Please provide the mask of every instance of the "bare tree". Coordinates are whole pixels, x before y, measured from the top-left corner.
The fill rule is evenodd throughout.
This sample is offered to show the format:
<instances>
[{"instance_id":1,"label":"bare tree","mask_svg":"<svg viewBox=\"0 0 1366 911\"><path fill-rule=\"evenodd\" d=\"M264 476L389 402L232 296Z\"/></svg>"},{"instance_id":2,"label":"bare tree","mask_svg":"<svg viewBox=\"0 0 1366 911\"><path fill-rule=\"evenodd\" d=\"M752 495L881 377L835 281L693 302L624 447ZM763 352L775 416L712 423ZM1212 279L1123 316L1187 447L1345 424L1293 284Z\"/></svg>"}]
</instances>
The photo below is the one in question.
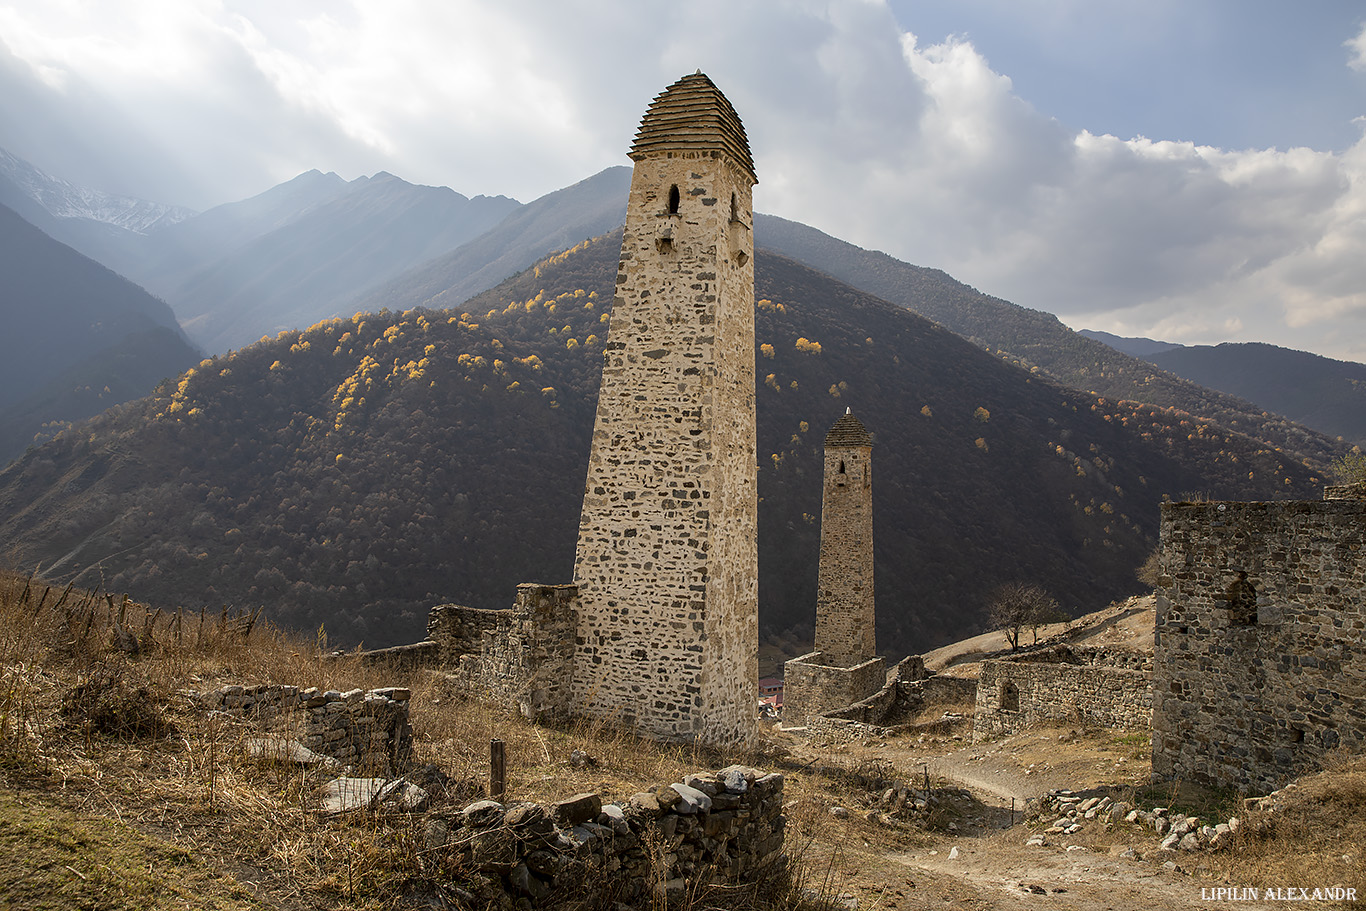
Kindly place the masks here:
<instances>
[{"instance_id":1,"label":"bare tree","mask_svg":"<svg viewBox=\"0 0 1366 911\"><path fill-rule=\"evenodd\" d=\"M989 607L988 620L990 624L1003 630L1013 650L1018 648L1021 634L1026 627L1033 627L1037 642L1037 629L1039 625L1063 618L1057 602L1040 587L1031 583L1013 582L1000 586L994 593Z\"/></svg>"}]
</instances>

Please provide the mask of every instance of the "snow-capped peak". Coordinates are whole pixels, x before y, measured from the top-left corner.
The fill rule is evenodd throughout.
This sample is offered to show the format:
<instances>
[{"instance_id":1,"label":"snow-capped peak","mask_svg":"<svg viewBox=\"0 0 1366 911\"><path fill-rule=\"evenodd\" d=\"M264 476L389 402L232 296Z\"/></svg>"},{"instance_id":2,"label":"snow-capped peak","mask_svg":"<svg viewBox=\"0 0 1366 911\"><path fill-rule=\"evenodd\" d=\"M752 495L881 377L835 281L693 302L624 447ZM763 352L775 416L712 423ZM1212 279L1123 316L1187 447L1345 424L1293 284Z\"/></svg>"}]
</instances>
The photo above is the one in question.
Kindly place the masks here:
<instances>
[{"instance_id":1,"label":"snow-capped peak","mask_svg":"<svg viewBox=\"0 0 1366 911\"><path fill-rule=\"evenodd\" d=\"M193 210L130 197L118 196L79 186L48 174L5 150L0 148L0 174L9 179L53 216L60 218L82 218L110 224L141 234L184 220L196 214Z\"/></svg>"}]
</instances>

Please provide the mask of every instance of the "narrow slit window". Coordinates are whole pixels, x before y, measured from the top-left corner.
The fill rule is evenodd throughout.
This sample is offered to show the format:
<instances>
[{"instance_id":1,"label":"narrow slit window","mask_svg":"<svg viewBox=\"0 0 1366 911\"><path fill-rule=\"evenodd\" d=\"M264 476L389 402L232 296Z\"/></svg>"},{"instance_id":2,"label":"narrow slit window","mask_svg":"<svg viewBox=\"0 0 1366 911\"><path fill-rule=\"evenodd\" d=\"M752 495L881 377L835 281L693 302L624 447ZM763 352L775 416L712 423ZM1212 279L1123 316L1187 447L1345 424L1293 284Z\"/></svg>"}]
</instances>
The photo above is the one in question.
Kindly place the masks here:
<instances>
[{"instance_id":1,"label":"narrow slit window","mask_svg":"<svg viewBox=\"0 0 1366 911\"><path fill-rule=\"evenodd\" d=\"M668 202L668 214L676 216L679 212L681 197L677 184L670 187Z\"/></svg>"},{"instance_id":2,"label":"narrow slit window","mask_svg":"<svg viewBox=\"0 0 1366 911\"><path fill-rule=\"evenodd\" d=\"M846 463L842 460L839 462L838 471L841 475L846 473Z\"/></svg>"},{"instance_id":3,"label":"narrow slit window","mask_svg":"<svg viewBox=\"0 0 1366 911\"><path fill-rule=\"evenodd\" d=\"M731 198L731 207L730 218L731 222L735 222L739 221L738 212L738 203L736 194L732 191Z\"/></svg>"}]
</instances>

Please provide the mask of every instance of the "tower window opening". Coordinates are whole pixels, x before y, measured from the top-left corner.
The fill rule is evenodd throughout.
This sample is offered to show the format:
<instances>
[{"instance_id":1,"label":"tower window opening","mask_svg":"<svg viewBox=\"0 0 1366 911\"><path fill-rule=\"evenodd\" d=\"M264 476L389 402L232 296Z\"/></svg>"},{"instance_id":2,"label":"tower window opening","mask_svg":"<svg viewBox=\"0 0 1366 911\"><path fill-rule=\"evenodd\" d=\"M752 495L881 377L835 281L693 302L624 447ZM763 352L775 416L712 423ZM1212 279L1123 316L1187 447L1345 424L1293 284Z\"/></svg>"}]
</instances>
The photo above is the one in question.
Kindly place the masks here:
<instances>
[{"instance_id":1,"label":"tower window opening","mask_svg":"<svg viewBox=\"0 0 1366 911\"><path fill-rule=\"evenodd\" d=\"M679 210L681 198L679 189L677 185L672 185L669 192L668 205L668 214L673 215L679 214Z\"/></svg>"},{"instance_id":2,"label":"tower window opening","mask_svg":"<svg viewBox=\"0 0 1366 911\"><path fill-rule=\"evenodd\" d=\"M735 222L739 221L738 210L738 203L736 193L732 192L731 197L731 207L730 218L731 222Z\"/></svg>"},{"instance_id":3,"label":"tower window opening","mask_svg":"<svg viewBox=\"0 0 1366 911\"><path fill-rule=\"evenodd\" d=\"M846 473L846 463L842 460L839 462L838 471L841 475Z\"/></svg>"}]
</instances>

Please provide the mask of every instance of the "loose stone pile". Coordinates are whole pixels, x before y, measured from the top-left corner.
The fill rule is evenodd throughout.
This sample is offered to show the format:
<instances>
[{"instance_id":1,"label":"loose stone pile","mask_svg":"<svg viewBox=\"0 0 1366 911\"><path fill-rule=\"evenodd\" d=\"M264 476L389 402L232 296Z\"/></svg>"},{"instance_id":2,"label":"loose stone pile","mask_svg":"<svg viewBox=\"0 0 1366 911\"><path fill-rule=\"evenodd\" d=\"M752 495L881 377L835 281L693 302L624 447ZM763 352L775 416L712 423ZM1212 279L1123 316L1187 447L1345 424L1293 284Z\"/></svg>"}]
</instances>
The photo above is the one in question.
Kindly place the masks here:
<instances>
[{"instance_id":1,"label":"loose stone pile","mask_svg":"<svg viewBox=\"0 0 1366 911\"><path fill-rule=\"evenodd\" d=\"M654 893L663 898L678 897L695 883L749 881L782 855L785 821L782 815L783 778L780 773L765 774L752 768L733 766L714 773L689 775L682 782L636 794L628 802L604 804L598 794L580 794L550 805L480 800L456 811L430 814L424 827L427 850L459 850L464 867L472 871L468 901L503 906L525 899L534 904L552 903L558 897L581 893L587 881L627 902Z\"/></svg>"},{"instance_id":2,"label":"loose stone pile","mask_svg":"<svg viewBox=\"0 0 1366 911\"><path fill-rule=\"evenodd\" d=\"M409 718L409 689L394 687L366 691L358 689L342 692L283 685L232 685L195 695L200 704L214 711L254 723L261 730L290 738L299 748L332 759L348 769L389 775L402 771L410 765L413 733ZM294 754L297 750L286 740L283 748Z\"/></svg>"},{"instance_id":3,"label":"loose stone pile","mask_svg":"<svg viewBox=\"0 0 1366 911\"><path fill-rule=\"evenodd\" d=\"M1202 825L1199 818L1171 812L1168 807L1155 807L1151 810L1136 809L1126 802L1113 800L1107 796L1082 797L1067 790L1049 791L1039 804L1037 815L1044 818L1058 813L1054 822L1041 832L1036 832L1025 843L1032 846L1046 846L1048 835L1070 835L1080 831L1088 821L1097 820L1109 826L1127 823L1150 829L1162 838L1161 849L1172 851L1218 850L1226 846L1240 827L1240 821L1236 816L1215 825Z\"/></svg>"}]
</instances>

